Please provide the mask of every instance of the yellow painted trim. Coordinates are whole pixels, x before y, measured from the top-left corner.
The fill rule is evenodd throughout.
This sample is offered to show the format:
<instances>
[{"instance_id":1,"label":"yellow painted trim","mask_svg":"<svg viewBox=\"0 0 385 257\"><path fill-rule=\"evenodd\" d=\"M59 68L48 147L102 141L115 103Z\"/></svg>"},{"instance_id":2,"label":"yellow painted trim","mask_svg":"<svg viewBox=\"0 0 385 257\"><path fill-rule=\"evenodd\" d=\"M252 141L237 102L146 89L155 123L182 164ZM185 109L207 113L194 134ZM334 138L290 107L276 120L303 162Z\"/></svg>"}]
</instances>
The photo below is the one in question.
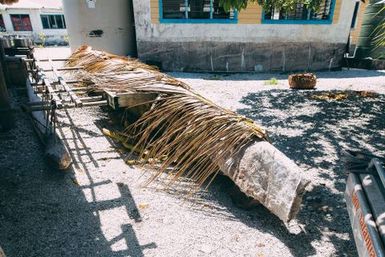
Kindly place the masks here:
<instances>
[{"instance_id":1,"label":"yellow painted trim","mask_svg":"<svg viewBox=\"0 0 385 257\"><path fill-rule=\"evenodd\" d=\"M359 35L361 31L363 19L364 14L369 1L365 1L365 3L361 2L359 8L356 20L355 29L354 27L351 31L351 44L357 44Z\"/></svg>"},{"instance_id":2,"label":"yellow painted trim","mask_svg":"<svg viewBox=\"0 0 385 257\"><path fill-rule=\"evenodd\" d=\"M150 0L150 10L151 20L152 24L158 24L159 22L159 0Z\"/></svg>"},{"instance_id":3,"label":"yellow painted trim","mask_svg":"<svg viewBox=\"0 0 385 257\"><path fill-rule=\"evenodd\" d=\"M335 24L338 23L340 15L342 2L344 0L336 0L334 11L333 18L333 22L331 23Z\"/></svg>"},{"instance_id":4,"label":"yellow painted trim","mask_svg":"<svg viewBox=\"0 0 385 257\"><path fill-rule=\"evenodd\" d=\"M262 7L260 6L256 3L249 3L246 9L242 10L238 13L238 24L260 24L262 19Z\"/></svg>"}]
</instances>

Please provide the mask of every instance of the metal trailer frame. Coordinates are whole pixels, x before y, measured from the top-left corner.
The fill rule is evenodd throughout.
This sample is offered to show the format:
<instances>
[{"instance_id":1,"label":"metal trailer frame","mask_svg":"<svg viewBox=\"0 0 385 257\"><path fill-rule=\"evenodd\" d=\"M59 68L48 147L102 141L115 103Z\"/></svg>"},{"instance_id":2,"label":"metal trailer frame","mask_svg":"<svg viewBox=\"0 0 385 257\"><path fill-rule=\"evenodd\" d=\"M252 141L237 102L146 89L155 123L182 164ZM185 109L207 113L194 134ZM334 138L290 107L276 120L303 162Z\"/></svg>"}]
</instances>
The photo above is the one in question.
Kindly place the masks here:
<instances>
[{"instance_id":1,"label":"metal trailer frame","mask_svg":"<svg viewBox=\"0 0 385 257\"><path fill-rule=\"evenodd\" d=\"M62 169L66 169L72 161L62 161L65 159L70 159L70 155L64 144L57 135L56 130L58 126L56 115L56 111L63 109L82 108L93 106L105 106L107 105L116 110L137 104L138 99L146 99L153 96L150 94L137 95L129 92L119 93L104 91L101 95L95 96L84 96L87 92L87 87L80 85L84 82L81 80L69 80L60 75L59 72L79 71L84 67L56 67L55 63L69 60L65 58L57 58L37 59L30 53L27 58L23 58L23 63L28 74L28 78L26 82L28 92L30 100L27 104L23 105L23 109L31 114L31 116L40 137L45 145L58 145L57 149L46 149L46 152L51 152L48 156L53 154L55 162L62 166ZM49 68L40 68L44 64L48 64Z\"/></svg>"},{"instance_id":2,"label":"metal trailer frame","mask_svg":"<svg viewBox=\"0 0 385 257\"><path fill-rule=\"evenodd\" d=\"M345 197L348 212L358 253L360 257L385 257L385 172L383 167L384 163L382 158L368 154L349 152L345 152L345 170L349 173L346 186Z\"/></svg>"}]
</instances>

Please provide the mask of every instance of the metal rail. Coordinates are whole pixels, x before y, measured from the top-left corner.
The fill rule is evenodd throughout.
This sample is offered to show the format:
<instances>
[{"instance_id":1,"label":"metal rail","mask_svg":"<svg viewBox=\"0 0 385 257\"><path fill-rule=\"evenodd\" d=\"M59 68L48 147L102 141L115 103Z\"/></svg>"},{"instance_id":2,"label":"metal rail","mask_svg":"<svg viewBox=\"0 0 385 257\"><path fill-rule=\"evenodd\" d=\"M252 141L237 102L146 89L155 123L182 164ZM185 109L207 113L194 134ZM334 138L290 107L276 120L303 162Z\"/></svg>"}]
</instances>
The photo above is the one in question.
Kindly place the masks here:
<instances>
[{"instance_id":1,"label":"metal rail","mask_svg":"<svg viewBox=\"0 0 385 257\"><path fill-rule=\"evenodd\" d=\"M62 62L69 59L62 58L50 59L52 58L36 60L35 58L27 58L23 59L27 71L30 84L33 94L37 96L37 99L41 99L41 101L30 102L24 105L23 109L31 112L42 112L46 124L38 123L45 128L45 136L56 133L57 122L56 111L62 109L68 109L107 105L107 101L101 96L89 96L85 97L80 95L86 93L88 87L81 86L77 87L76 84L82 83L82 81L76 80L67 80L58 72L62 71L79 70L83 67L56 67L54 62ZM39 66L42 63L48 63L50 67L43 69ZM52 73L48 76L47 72Z\"/></svg>"},{"instance_id":2,"label":"metal rail","mask_svg":"<svg viewBox=\"0 0 385 257\"><path fill-rule=\"evenodd\" d=\"M385 173L382 162L383 158L366 153L355 152L349 151L345 151L343 155L343 161L345 165L345 171L349 173L345 194L346 203L349 216L358 253L360 257L368 257L372 256L385 257L385 222L384 218L385 212Z\"/></svg>"},{"instance_id":3,"label":"metal rail","mask_svg":"<svg viewBox=\"0 0 385 257\"><path fill-rule=\"evenodd\" d=\"M102 96L92 97L80 97L78 93L86 93L88 87L77 87L72 85L81 83L83 81L75 80L67 80L58 73L62 71L80 70L84 68L80 66L72 67L56 67L54 62L60 62L67 61L69 58L47 58L43 59L25 58L24 60L27 65L27 70L31 76L30 84L34 89L35 94L39 95L47 101L42 101L41 104L35 103L28 108L32 111L45 110L50 109L50 105L55 105L55 109L78 108L90 106L94 106L107 105L107 101ZM43 69L38 65L41 63L48 63L50 67ZM46 72L49 72L53 75L54 79L49 79Z\"/></svg>"}]
</instances>

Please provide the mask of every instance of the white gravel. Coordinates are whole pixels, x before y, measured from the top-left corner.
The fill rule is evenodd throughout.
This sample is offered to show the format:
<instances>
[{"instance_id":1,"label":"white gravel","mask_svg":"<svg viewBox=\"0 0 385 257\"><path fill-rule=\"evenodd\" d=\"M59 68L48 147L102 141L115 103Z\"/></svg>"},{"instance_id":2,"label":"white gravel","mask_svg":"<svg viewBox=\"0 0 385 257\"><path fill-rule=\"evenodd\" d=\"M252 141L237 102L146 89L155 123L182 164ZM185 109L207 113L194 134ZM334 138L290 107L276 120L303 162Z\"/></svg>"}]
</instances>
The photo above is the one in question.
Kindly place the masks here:
<instances>
[{"instance_id":1,"label":"white gravel","mask_svg":"<svg viewBox=\"0 0 385 257\"><path fill-rule=\"evenodd\" d=\"M304 169L305 175L312 182L297 220L286 226L262 207L247 211L235 208L226 191L230 183L224 178L219 178L207 192L202 192L191 199L182 199L175 191L167 192L157 189L157 184L144 188L140 186L148 175L141 169L127 166L122 159L127 155L101 134L101 128L112 126L105 108L90 108L60 112L61 134L71 150L75 163L72 170L66 175L59 174L49 168L42 160L42 150L38 147L30 126L23 116L19 117L17 130L10 136L3 136L0 140L0 170L3 174L0 178L0 244L9 256L202 256L355 256L356 252L342 194L344 189L345 177L338 162L338 152L343 147L361 148L371 150L379 154L385 154L385 132L384 95L379 98L324 102L310 99L308 92L287 90L286 75L266 74L243 74L225 75L172 73L170 74L192 85L194 89L221 105L253 118L267 127L275 145L300 165ZM371 90L385 94L385 73L380 71L352 70L348 71L316 73L319 77L317 90ZM278 78L278 85L264 84L272 77ZM59 53L63 53L69 49L63 48ZM51 54L58 51L50 49Z\"/></svg>"},{"instance_id":2,"label":"white gravel","mask_svg":"<svg viewBox=\"0 0 385 257\"><path fill-rule=\"evenodd\" d=\"M263 74L259 73L249 74L213 74L189 73L171 72L169 74L182 80L193 86L193 88L204 96L211 99L220 105L233 110L245 107L246 106L239 101L250 93L276 89L288 89L287 74ZM385 94L385 70L381 71L373 71L358 69L343 70L336 72L317 72L317 90L363 90L372 91ZM278 84L276 85L270 85L271 78L275 78Z\"/></svg>"}]
</instances>

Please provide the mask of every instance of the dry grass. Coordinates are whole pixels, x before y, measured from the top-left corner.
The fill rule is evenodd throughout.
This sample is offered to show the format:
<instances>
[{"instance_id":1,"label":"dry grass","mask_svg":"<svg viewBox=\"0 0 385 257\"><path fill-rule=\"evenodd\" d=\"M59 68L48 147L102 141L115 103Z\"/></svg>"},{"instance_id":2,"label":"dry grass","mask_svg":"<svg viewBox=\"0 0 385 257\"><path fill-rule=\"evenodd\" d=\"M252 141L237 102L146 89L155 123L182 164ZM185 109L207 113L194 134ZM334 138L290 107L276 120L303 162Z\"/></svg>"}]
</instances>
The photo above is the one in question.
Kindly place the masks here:
<instances>
[{"instance_id":1,"label":"dry grass","mask_svg":"<svg viewBox=\"0 0 385 257\"><path fill-rule=\"evenodd\" d=\"M0 4L4 4L9 5L15 3L19 2L17 1L19 0L0 0Z\"/></svg>"}]
</instances>

